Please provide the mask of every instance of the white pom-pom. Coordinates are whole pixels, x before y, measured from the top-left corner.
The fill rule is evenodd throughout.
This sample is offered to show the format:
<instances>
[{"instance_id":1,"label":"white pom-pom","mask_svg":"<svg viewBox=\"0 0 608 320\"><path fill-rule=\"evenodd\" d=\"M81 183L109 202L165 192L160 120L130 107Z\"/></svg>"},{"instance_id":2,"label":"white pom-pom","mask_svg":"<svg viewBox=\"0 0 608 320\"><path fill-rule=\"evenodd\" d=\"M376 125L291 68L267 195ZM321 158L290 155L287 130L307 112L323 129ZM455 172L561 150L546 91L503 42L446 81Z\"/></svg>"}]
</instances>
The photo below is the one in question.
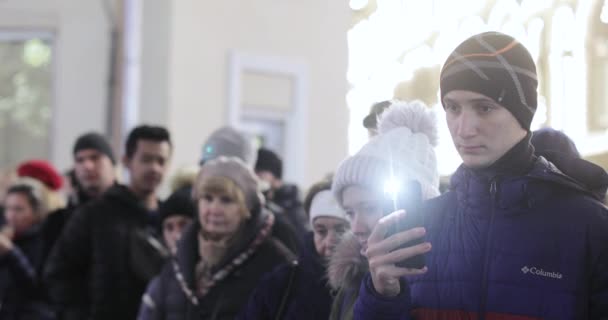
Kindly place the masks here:
<instances>
[{"instance_id":1,"label":"white pom-pom","mask_svg":"<svg viewBox=\"0 0 608 320\"><path fill-rule=\"evenodd\" d=\"M423 102L419 101L406 102L402 101L394 100L389 108L384 111L380 117L378 127L378 133L384 134L394 129L405 127L409 128L414 133L424 134L428 139L432 146L437 146L438 134L435 115L431 111Z\"/></svg>"}]
</instances>

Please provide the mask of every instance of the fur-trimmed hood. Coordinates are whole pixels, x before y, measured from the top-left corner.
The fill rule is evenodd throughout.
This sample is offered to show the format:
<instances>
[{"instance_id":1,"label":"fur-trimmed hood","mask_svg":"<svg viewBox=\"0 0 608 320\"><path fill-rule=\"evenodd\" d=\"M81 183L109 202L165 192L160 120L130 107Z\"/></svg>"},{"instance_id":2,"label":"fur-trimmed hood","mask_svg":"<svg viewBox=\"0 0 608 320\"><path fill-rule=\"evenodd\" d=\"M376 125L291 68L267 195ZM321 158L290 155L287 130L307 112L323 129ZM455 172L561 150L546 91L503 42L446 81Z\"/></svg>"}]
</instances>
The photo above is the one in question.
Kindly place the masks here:
<instances>
[{"instance_id":1,"label":"fur-trimmed hood","mask_svg":"<svg viewBox=\"0 0 608 320\"><path fill-rule=\"evenodd\" d=\"M367 259L360 254L361 247L353 233L346 233L343 237L333 254L330 258L329 265L327 270L329 283L332 289L336 290L340 289L353 287L357 288L360 284L364 276L369 269Z\"/></svg>"}]
</instances>

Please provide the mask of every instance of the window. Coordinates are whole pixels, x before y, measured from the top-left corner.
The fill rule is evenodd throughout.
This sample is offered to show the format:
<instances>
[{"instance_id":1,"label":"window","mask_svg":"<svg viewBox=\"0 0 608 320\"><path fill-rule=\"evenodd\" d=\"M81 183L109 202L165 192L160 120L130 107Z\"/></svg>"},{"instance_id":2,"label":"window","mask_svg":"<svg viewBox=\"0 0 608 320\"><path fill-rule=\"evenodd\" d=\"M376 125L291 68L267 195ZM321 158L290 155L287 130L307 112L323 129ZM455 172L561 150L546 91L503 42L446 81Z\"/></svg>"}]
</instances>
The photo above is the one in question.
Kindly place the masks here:
<instances>
[{"instance_id":1,"label":"window","mask_svg":"<svg viewBox=\"0 0 608 320\"><path fill-rule=\"evenodd\" d=\"M53 101L53 36L47 33L17 32L0 32L0 96L0 168L16 165L20 161L33 158L49 158L50 154L52 105Z\"/></svg>"}]
</instances>

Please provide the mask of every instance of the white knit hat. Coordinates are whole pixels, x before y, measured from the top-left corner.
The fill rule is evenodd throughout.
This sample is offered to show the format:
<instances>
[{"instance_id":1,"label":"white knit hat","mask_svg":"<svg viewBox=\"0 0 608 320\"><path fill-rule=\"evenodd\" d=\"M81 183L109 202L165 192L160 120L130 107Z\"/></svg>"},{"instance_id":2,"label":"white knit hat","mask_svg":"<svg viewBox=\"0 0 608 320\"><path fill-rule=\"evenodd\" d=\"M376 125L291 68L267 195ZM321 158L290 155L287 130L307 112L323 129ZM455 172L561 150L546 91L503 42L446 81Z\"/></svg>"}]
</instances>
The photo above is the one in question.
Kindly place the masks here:
<instances>
[{"instance_id":1,"label":"white knit hat","mask_svg":"<svg viewBox=\"0 0 608 320\"><path fill-rule=\"evenodd\" d=\"M419 101L409 102L393 101L391 106L382 114L378 127L379 134L371 139L360 151L344 160L338 168L333 180L332 191L338 201L342 206L342 194L345 188L352 185L360 185L372 189L383 190L385 182L392 178L402 182L409 180L415 180L420 183L423 197L427 199L438 195L439 177L434 147L437 143L437 129L436 120L431 110Z\"/></svg>"},{"instance_id":2,"label":"white knit hat","mask_svg":"<svg viewBox=\"0 0 608 320\"><path fill-rule=\"evenodd\" d=\"M310 225L312 226L315 219L319 217L332 217L341 219L349 221L345 212L337 202L333 194L330 190L322 190L315 195L312 201L309 213L310 217Z\"/></svg>"}]
</instances>

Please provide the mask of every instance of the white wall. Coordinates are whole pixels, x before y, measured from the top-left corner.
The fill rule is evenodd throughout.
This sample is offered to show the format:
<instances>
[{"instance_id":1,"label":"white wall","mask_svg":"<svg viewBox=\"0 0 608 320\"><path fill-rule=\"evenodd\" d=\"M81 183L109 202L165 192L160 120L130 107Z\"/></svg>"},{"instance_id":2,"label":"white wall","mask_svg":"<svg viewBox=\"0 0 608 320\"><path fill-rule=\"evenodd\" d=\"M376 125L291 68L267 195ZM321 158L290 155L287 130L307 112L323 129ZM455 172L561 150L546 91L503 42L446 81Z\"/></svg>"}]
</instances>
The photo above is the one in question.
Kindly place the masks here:
<instances>
[{"instance_id":1,"label":"white wall","mask_svg":"<svg viewBox=\"0 0 608 320\"><path fill-rule=\"evenodd\" d=\"M154 123L169 126L176 145L173 167L198 162L202 143L212 130L227 123L228 69L228 53L232 51L277 56L304 62L308 66L309 84L307 145L303 146L301 156L305 158L306 181L297 181L304 187L317 180L327 172L333 170L347 153L347 133L348 111L345 104L347 55L346 33L350 23L351 13L345 1L312 0L308 1L250 0L201 1L193 0L166 1L142 1L141 62L138 122ZM109 52L109 25L105 15L102 1L58 0L0 0L0 28L51 30L56 35L55 78L56 94L53 112L54 124L49 136L52 142L51 160L62 170L71 164L71 149L75 138L87 130L106 132Z\"/></svg>"},{"instance_id":2,"label":"white wall","mask_svg":"<svg viewBox=\"0 0 608 320\"><path fill-rule=\"evenodd\" d=\"M169 48L170 19L172 19L170 8L170 1L157 1L141 0L142 6L141 61L141 77L139 119L140 123L167 125L168 104Z\"/></svg>"},{"instance_id":3,"label":"white wall","mask_svg":"<svg viewBox=\"0 0 608 320\"><path fill-rule=\"evenodd\" d=\"M106 126L107 73L109 42L109 29L100 1L62 0L5 0L0 2L0 28L7 30L43 30L52 31L55 35L55 79L55 97L53 107L53 128L49 135L52 143L50 160L61 169L67 168L72 163L71 150L75 138L84 131L93 130L103 132Z\"/></svg>"},{"instance_id":4,"label":"white wall","mask_svg":"<svg viewBox=\"0 0 608 320\"><path fill-rule=\"evenodd\" d=\"M345 104L347 55L346 33L350 23L351 13L345 1L312 0L306 1L265 0L235 0L213 1L182 0L172 2L169 77L169 107L168 122L176 143L174 166L197 162L200 156L201 146L208 134L216 128L227 123L227 90L228 54L230 50L266 55L279 56L304 62L309 66L308 129L307 145L302 147L301 157L305 157L305 181L298 181L302 187L307 187L326 173L334 169L347 154L347 133L348 111Z\"/></svg>"}]
</instances>

